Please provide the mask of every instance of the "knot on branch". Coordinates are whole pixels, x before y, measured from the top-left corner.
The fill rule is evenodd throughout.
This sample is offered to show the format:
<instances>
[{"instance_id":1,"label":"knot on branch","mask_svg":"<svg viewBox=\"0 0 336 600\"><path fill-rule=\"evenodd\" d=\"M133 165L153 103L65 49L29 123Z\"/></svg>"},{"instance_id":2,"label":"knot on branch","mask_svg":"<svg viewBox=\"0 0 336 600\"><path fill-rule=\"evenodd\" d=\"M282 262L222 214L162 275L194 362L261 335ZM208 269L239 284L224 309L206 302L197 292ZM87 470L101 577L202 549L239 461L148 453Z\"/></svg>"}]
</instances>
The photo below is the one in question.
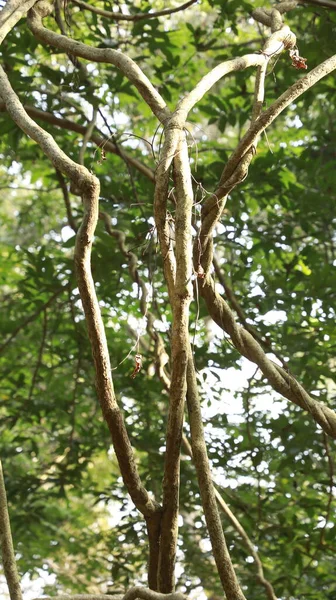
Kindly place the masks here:
<instances>
[{"instance_id":1,"label":"knot on branch","mask_svg":"<svg viewBox=\"0 0 336 600\"><path fill-rule=\"evenodd\" d=\"M298 4L298 0L293 0L295 1L281 2L276 4L276 8L259 8L255 9L252 13L253 18L257 21L271 28L271 32L275 32L281 29L283 25L283 19L282 14L290 10L294 9Z\"/></svg>"},{"instance_id":2,"label":"knot on branch","mask_svg":"<svg viewBox=\"0 0 336 600\"><path fill-rule=\"evenodd\" d=\"M274 56L280 53L284 50L290 49L295 47L296 41L296 36L290 29L287 25L283 25L280 29L276 30L267 40L262 48L261 53L268 57Z\"/></svg>"},{"instance_id":3,"label":"knot on branch","mask_svg":"<svg viewBox=\"0 0 336 600\"><path fill-rule=\"evenodd\" d=\"M167 120L164 130L165 129L166 132L169 131L177 130L182 131L184 130L184 124L181 124L178 119L174 118Z\"/></svg>"},{"instance_id":4,"label":"knot on branch","mask_svg":"<svg viewBox=\"0 0 336 600\"><path fill-rule=\"evenodd\" d=\"M75 195L83 197L85 194L90 196L94 195L99 194L100 188L100 182L98 178L90 173L85 167L81 167L80 165L76 165L75 171L72 175L70 183L70 192Z\"/></svg>"},{"instance_id":5,"label":"knot on branch","mask_svg":"<svg viewBox=\"0 0 336 600\"><path fill-rule=\"evenodd\" d=\"M44 18L53 12L53 3L48 1L49 0L39 0L41 1L37 2L31 10L36 12L39 16L39 17Z\"/></svg>"}]
</instances>

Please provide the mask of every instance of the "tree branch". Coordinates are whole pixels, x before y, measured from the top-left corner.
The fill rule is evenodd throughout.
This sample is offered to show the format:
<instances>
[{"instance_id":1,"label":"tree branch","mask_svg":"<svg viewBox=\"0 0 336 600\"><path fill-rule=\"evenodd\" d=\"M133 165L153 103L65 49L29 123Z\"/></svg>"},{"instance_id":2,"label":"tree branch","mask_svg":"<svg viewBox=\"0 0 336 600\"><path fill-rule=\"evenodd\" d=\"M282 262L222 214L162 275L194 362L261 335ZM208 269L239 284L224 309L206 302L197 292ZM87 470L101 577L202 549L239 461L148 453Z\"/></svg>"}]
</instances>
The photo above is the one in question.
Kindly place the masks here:
<instances>
[{"instance_id":1,"label":"tree branch","mask_svg":"<svg viewBox=\"0 0 336 600\"><path fill-rule=\"evenodd\" d=\"M257 578L259 582L265 589L268 600L277 600L275 592L271 583L265 577L262 563L258 553L252 541L239 521L235 516L217 489L212 479L215 497L218 505L224 514L229 520L234 528L240 536L248 551L254 559L257 572ZM192 449L188 440L184 435L182 440L183 446L187 454L194 460Z\"/></svg>"},{"instance_id":2,"label":"tree branch","mask_svg":"<svg viewBox=\"0 0 336 600\"><path fill-rule=\"evenodd\" d=\"M174 581L173 576L176 547L178 507L179 463L180 447L183 419L183 408L187 360L186 349L189 345L188 324L191 289L191 214L193 198L190 169L185 139L181 136L189 111L220 78L232 71L258 65L262 68L268 61L267 51L278 54L283 48L285 38L289 46L293 44L293 37L288 27L282 27L280 31L275 32L266 43L263 54L249 55L223 63L206 75L189 94L179 102L175 111L166 123L165 130L165 140L161 158L157 171L154 208L155 217L164 263L164 268L173 314L172 339L172 373L170 389L170 400L168 420L166 458L163 492L164 498L160 550L159 581L159 591L169 592L173 589ZM222 547L225 542L223 534L220 544L218 540L218 532L210 519L210 524L212 528L211 541L218 546L213 549L223 585L231 565L229 593L233 594L240 590L229 556ZM167 203L170 168L174 164L174 177L176 200L175 242L176 246L175 257L172 249L167 211Z\"/></svg>"},{"instance_id":3,"label":"tree branch","mask_svg":"<svg viewBox=\"0 0 336 600\"><path fill-rule=\"evenodd\" d=\"M267 109L263 111L257 120L252 123L249 129L243 137L230 157L221 177L219 187L214 194L217 198L221 198L221 189L230 179L242 158L254 145L257 137L278 117L280 113L321 79L329 74L336 69L336 55L333 55L304 76L296 82L289 88Z\"/></svg>"},{"instance_id":4,"label":"tree branch","mask_svg":"<svg viewBox=\"0 0 336 600\"><path fill-rule=\"evenodd\" d=\"M14 27L19 20L33 7L37 0L8 0L4 8L0 12L0 45L6 36Z\"/></svg>"},{"instance_id":5,"label":"tree branch","mask_svg":"<svg viewBox=\"0 0 336 600\"><path fill-rule=\"evenodd\" d=\"M7 77L0 66L0 96L6 105L7 111L19 127L38 144L54 165L59 170L69 177L81 194L83 199L84 213L83 221L77 233L75 251L75 263L78 285L85 314L87 326L95 364L97 392L103 414L110 430L114 447L124 482L134 503L143 515L149 517L159 512L159 505L151 499L147 491L143 486L140 479L122 415L116 401L111 374L110 361L105 332L98 301L91 272L90 260L92 243L98 215L99 181L84 167L71 160L58 146L52 136L39 127L25 112L21 103L11 87Z\"/></svg>"},{"instance_id":6,"label":"tree branch","mask_svg":"<svg viewBox=\"0 0 336 600\"><path fill-rule=\"evenodd\" d=\"M75 594L73 595L60 595L51 597L47 596L36 598L33 600L124 600L124 594L111 594L113 595L105 594Z\"/></svg>"},{"instance_id":7,"label":"tree branch","mask_svg":"<svg viewBox=\"0 0 336 600\"><path fill-rule=\"evenodd\" d=\"M145 20L162 16L165 16L182 11L195 4L199 0L190 0L182 5L178 7L170 9L168 8L160 11L147 13L141 13L134 15L126 15L122 13L117 13L98 8L99 7L92 6L85 2L81 0L73 0L73 3L85 10L88 10L97 14L105 17L110 18L115 21L127 21L136 22L141 20Z\"/></svg>"},{"instance_id":8,"label":"tree branch","mask_svg":"<svg viewBox=\"0 0 336 600\"><path fill-rule=\"evenodd\" d=\"M188 358L187 377L187 402L189 418L191 437L192 452L196 469L203 508L212 547L213 554L221 582L227 598L227 600L246 600L238 581L230 556L226 543L221 521L218 510L216 496L209 463L204 435L203 423L198 394L196 378L192 355L190 349Z\"/></svg>"},{"instance_id":9,"label":"tree branch","mask_svg":"<svg viewBox=\"0 0 336 600\"><path fill-rule=\"evenodd\" d=\"M253 557L257 572L256 575L259 582L265 589L268 600L278 600L273 587L269 580L265 578L263 567L260 557L246 531L231 510L217 489L215 487L214 491L217 502L219 506L241 538L251 556Z\"/></svg>"},{"instance_id":10,"label":"tree branch","mask_svg":"<svg viewBox=\"0 0 336 600\"><path fill-rule=\"evenodd\" d=\"M269 359L256 339L247 331L241 326L236 323L234 316L229 306L226 302L218 293L215 289L214 282L209 274L203 281L203 285L199 285L200 293L204 298L210 315L217 324L225 331L229 334L234 345L239 352L248 359L258 365L260 369L269 382L273 389L305 410L307 410L327 434L336 439L336 413L313 397L312 398L290 373L288 373L282 368L274 363Z\"/></svg>"},{"instance_id":11,"label":"tree branch","mask_svg":"<svg viewBox=\"0 0 336 600\"><path fill-rule=\"evenodd\" d=\"M0 539L1 553L4 573L6 580L11 600L22 600L22 595L19 576L16 563L12 537L8 509L5 485L1 460L0 461Z\"/></svg>"},{"instance_id":12,"label":"tree branch","mask_svg":"<svg viewBox=\"0 0 336 600\"><path fill-rule=\"evenodd\" d=\"M138 587L134 587L129 590L124 596L123 600L186 600L186 596L185 596L180 593L167 593L169 594L159 593L154 591L146 588Z\"/></svg>"},{"instance_id":13,"label":"tree branch","mask_svg":"<svg viewBox=\"0 0 336 600\"><path fill-rule=\"evenodd\" d=\"M174 573L178 527L180 471L180 449L182 434L186 388L187 350L189 339L189 309L192 296L191 278L192 274L192 246L191 223L193 200L193 194L187 142L184 131L173 130L173 136L178 138L174 160L174 172L176 205L175 222L175 239L176 277L173 290L170 290L170 299L173 314L171 351L172 369L170 390L163 486L163 511L160 550L159 575L159 590L168 593L174 590Z\"/></svg>"},{"instance_id":14,"label":"tree branch","mask_svg":"<svg viewBox=\"0 0 336 600\"><path fill-rule=\"evenodd\" d=\"M306 4L306 3L318 6L320 7L329 8L333 10L336 10L336 2L331 0L303 0L298 3L300 4Z\"/></svg>"},{"instance_id":15,"label":"tree branch","mask_svg":"<svg viewBox=\"0 0 336 600\"><path fill-rule=\"evenodd\" d=\"M262 66L266 64L271 56L275 56L283 51L285 47L288 48L295 45L296 38L288 26L283 26L280 30L273 33L266 41L260 53L249 54L229 60L219 64L200 80L193 90L186 95L178 104L175 112L179 116L177 118L186 120L189 112L218 81L229 73L242 70L254 66Z\"/></svg>"},{"instance_id":16,"label":"tree branch","mask_svg":"<svg viewBox=\"0 0 336 600\"><path fill-rule=\"evenodd\" d=\"M229 520L234 528L240 536L248 551L253 557L255 562L257 579L259 582L265 589L268 600L277 600L275 592L271 583L265 576L262 563L258 553L252 541L249 537L246 531L231 510L213 483L214 487L214 493L219 507L224 514ZM182 438L182 443L185 453L190 456L194 462L194 458L191 446L186 436L183 433ZM160 378L164 388L169 392L170 384L170 380L166 375ZM165 353L164 348L162 348L162 353Z\"/></svg>"},{"instance_id":17,"label":"tree branch","mask_svg":"<svg viewBox=\"0 0 336 600\"><path fill-rule=\"evenodd\" d=\"M248 130L239 143L229 159L224 169L217 189L204 203L202 209L202 224L196 241L194 245L194 263L196 270L200 264L206 274L209 271L213 257L213 245L212 236L214 228L220 219L229 193L242 181L247 177L248 168L255 153L255 148L260 134L274 121L277 116L295 100L321 79L336 69L336 54L322 63L294 84L275 101L269 108L262 112L258 118L252 122Z\"/></svg>"},{"instance_id":18,"label":"tree branch","mask_svg":"<svg viewBox=\"0 0 336 600\"><path fill-rule=\"evenodd\" d=\"M154 87L146 76L138 66L132 59L120 52L112 49L106 49L94 48L80 42L76 41L47 29L43 26L42 19L53 10L53 6L43 2L39 2L28 12L28 24L35 37L46 44L51 45L69 54L99 63L107 63L116 66L134 85L160 122L163 122L170 114L165 102L159 93Z\"/></svg>"},{"instance_id":19,"label":"tree branch","mask_svg":"<svg viewBox=\"0 0 336 600\"><path fill-rule=\"evenodd\" d=\"M110 152L119 156L126 162L131 165L153 182L155 177L153 170L149 168L138 160L118 148L116 144L105 138L105 137L100 131L99 134L92 133L90 140L95 143L97 147L101 148L106 152ZM51 113L27 105L23 105L24 109L28 115L38 120L40 120L60 128L79 133L84 136L86 131L85 127L68 119L58 117ZM6 107L4 103L0 102L0 112L6 111Z\"/></svg>"}]
</instances>

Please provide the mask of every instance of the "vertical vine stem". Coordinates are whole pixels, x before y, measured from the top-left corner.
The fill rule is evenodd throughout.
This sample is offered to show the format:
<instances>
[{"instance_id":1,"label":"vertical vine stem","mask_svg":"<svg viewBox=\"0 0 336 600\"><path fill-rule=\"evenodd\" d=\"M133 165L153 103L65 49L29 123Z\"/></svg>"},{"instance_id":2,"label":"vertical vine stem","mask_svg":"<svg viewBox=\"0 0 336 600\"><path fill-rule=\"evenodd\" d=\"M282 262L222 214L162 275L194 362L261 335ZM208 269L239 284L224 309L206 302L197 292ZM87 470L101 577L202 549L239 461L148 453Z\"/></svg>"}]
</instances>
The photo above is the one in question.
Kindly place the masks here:
<instances>
[{"instance_id":1,"label":"vertical vine stem","mask_svg":"<svg viewBox=\"0 0 336 600\"><path fill-rule=\"evenodd\" d=\"M10 596L10 600L22 600L22 595L19 576L16 563L12 537L10 523L4 477L1 459L0 462L0 537L1 553L4 573L6 580Z\"/></svg>"},{"instance_id":2,"label":"vertical vine stem","mask_svg":"<svg viewBox=\"0 0 336 600\"><path fill-rule=\"evenodd\" d=\"M204 513L210 538L212 549L218 572L227 600L246 600L238 581L227 546L218 509L216 494L213 482L207 451L206 445L196 377L192 354L190 349L188 358L187 377L187 403L190 427L192 452L197 474L198 481Z\"/></svg>"},{"instance_id":3,"label":"vertical vine stem","mask_svg":"<svg viewBox=\"0 0 336 600\"><path fill-rule=\"evenodd\" d=\"M91 249L99 212L99 180L84 167L70 159L59 147L51 135L45 131L28 116L8 80L6 74L0 65L0 95L5 103L8 112L16 124L41 147L56 168L68 177L82 196L84 209L83 220L76 236L75 259L76 274L86 321L95 366L97 395L110 432L124 483L135 505L147 520L147 525L154 530L149 536L151 553L151 546L160 516L161 507L152 498L142 483L124 421L122 413L116 401L111 372L110 360L105 331L91 270ZM149 573L149 579L154 580L153 576Z\"/></svg>"},{"instance_id":4,"label":"vertical vine stem","mask_svg":"<svg viewBox=\"0 0 336 600\"><path fill-rule=\"evenodd\" d=\"M189 334L189 309L192 298L192 241L191 222L193 202L193 193L187 143L184 130L172 130L172 136L176 139L176 149L172 157L175 188L176 207L175 220L175 241L176 277L170 295L173 317L171 342L172 358L172 371L166 441L166 451L163 484L163 510L161 536L159 568L159 591L170 594L174 589L174 576L178 526L180 471L180 449L181 445L186 387L187 353Z\"/></svg>"}]
</instances>

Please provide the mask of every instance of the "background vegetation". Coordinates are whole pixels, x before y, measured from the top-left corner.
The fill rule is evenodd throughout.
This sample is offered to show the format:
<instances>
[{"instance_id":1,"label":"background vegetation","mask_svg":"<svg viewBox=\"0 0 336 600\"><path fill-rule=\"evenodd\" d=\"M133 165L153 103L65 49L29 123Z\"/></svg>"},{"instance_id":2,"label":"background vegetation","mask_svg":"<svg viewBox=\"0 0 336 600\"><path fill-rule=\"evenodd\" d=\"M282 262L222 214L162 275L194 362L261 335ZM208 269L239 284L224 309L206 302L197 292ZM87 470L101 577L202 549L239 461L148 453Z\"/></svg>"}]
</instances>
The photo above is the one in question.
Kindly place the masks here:
<instances>
[{"instance_id":1,"label":"background vegetation","mask_svg":"<svg viewBox=\"0 0 336 600\"><path fill-rule=\"evenodd\" d=\"M44 572L56 576L44 593L124 593L132 584L146 584L148 546L146 524L127 494L96 395L94 365L74 269L75 234L83 217L83 204L77 190L9 116L3 97L0 106L1 354L0 447L19 571L33 578ZM1 64L12 86L31 117L50 133L69 158L85 165L100 181L100 216L93 243L92 270L106 331L116 393L144 486L161 502L171 365L172 316L153 210L154 180L162 155L164 129L128 78L112 64L84 60L38 40L23 17L1 44ZM293 375L312 396L335 409L335 305L336 283L335 212L336 197L335 78L331 73L293 102L261 136L247 178L232 190L215 233L215 260L211 273L239 322L256 337L270 358ZM193 276L194 296L190 306L190 333L211 467L221 495L244 529L245 539L223 511L221 515L228 547L246 599L273 598L261 580L253 550L259 553L266 579L270 581L278 598L319 600L336 598L335 550L334 442L308 412L276 393L257 366L243 358L228 334L212 322L202 296L196 263ZM85 8L80 1L56 2L53 13L43 22L47 28L96 48L119 50L135 60L171 109L216 65L233 58L260 52L271 31L250 15L263 1L203 0L175 13L149 18L148 12L179 6L176 2L90 2L109 16ZM216 188L226 162L250 124L256 69L251 67L218 81L187 116L186 131L194 195L192 215L196 240L202 206ZM214 598L223 594L213 557L193 462L184 443L182 452L176 588L193 598ZM332 54L336 37L336 3L301 2L284 16L311 71ZM293 67L286 51L268 61L264 110L304 74ZM173 244L175 208L171 178L167 211ZM114 20L112 12L147 16L137 20ZM142 356L142 370L132 379L136 353ZM188 418L183 431L189 438Z\"/></svg>"}]
</instances>

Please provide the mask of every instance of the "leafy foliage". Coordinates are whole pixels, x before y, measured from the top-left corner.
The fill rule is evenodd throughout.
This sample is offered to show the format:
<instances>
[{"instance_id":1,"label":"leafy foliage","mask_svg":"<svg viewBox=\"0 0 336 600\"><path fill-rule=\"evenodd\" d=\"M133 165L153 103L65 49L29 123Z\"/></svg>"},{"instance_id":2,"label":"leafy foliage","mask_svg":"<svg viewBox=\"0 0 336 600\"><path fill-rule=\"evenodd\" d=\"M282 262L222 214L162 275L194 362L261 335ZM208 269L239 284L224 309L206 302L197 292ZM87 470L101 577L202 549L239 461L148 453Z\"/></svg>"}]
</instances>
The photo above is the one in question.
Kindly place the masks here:
<instances>
[{"instance_id":1,"label":"leafy foliage","mask_svg":"<svg viewBox=\"0 0 336 600\"><path fill-rule=\"evenodd\" d=\"M146 581L146 531L126 494L94 390L94 370L73 265L74 232L70 229L59 176L34 142L21 133L5 112L1 112L1 247L1 349L0 454L4 463L14 539L20 556L19 569L34 577L44 564L57 580L46 592L124 589L136 581ZM126 255L101 222L96 232L93 253L93 272L106 328L116 390L145 485L160 501L168 396L155 372L155 353L140 306L140 292L130 270L130 252L136 253L138 274L150 292L149 308L155 317L155 326L169 349L171 315L153 218L153 180L125 159L125 153L154 172L160 160L161 129L136 90L112 65L86 64L86 74L71 58L36 41L22 20L1 45L1 59L11 83L23 103L56 118L35 117L72 159L77 160L92 108L100 108L96 124L105 141L98 149L92 139L86 147L85 163L101 180L101 209L112 218L112 228L125 234ZM215 238L217 261L245 316L246 323L257 330L267 350L278 354L306 388L315 392L330 408L335 408L335 188L335 79L331 76L322 80L279 118L263 136L246 181L233 191ZM197 295L191 309L195 356L203 405L206 434L215 479L224 497L258 549L267 575L280 598L334 599L336 593L333 443L300 408L281 400L210 322L204 304ZM170 16L119 24L69 3L63 24L69 36L93 46L119 48L137 61L171 107L208 71L223 60L259 50L264 33L250 17L251 11L264 3L209 0ZM226 159L246 128L252 109L254 72L235 73L217 84L192 111L188 128L195 197L195 218L218 180ZM181 467L181 524L178 560L180 590L213 597L222 593L210 550L193 463L186 456ZM336 10L304 4L285 16L311 69L331 54L336 32ZM264 592L255 576L255 564L234 528L223 518L228 545L248 600L259 599ZM266 104L270 104L299 77L285 54L273 66L266 78ZM161 2L125 2L122 6L132 14L162 8ZM69 195L74 223L79 224L84 210L77 195ZM137 378L130 378L138 349L143 356L143 367ZM59 23L49 16L48 27L59 32ZM115 153L108 152L106 141L115 144ZM111 3L101 2L107 11Z\"/></svg>"}]
</instances>

